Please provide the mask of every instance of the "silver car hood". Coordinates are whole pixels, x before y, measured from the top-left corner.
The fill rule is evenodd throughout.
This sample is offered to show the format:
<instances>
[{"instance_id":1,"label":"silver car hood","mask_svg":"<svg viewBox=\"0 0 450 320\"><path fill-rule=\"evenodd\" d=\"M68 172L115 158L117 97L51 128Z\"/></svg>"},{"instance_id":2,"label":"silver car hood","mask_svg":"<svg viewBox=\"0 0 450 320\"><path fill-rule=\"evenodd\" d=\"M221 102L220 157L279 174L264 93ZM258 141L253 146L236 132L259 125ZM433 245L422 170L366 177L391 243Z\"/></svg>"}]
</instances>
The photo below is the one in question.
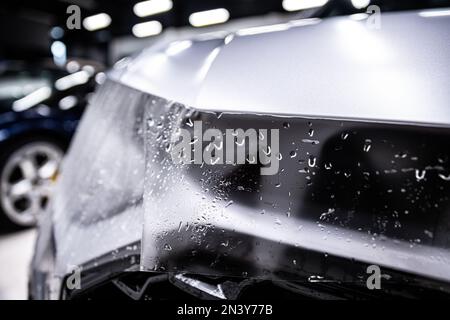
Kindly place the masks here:
<instances>
[{"instance_id":1,"label":"silver car hood","mask_svg":"<svg viewBox=\"0 0 450 320\"><path fill-rule=\"evenodd\" d=\"M110 75L117 80L139 90L203 110L219 110L227 112L246 112L326 118L360 119L373 121L418 123L445 126L450 125L450 113L448 109L450 73L449 59L450 55L450 17L426 14L422 12L382 13L380 29L371 28L365 18L360 16L340 17L325 20L315 19L298 20L283 24L242 30L236 33L209 35L201 39L157 45L144 51L127 64L120 63Z\"/></svg>"}]
</instances>

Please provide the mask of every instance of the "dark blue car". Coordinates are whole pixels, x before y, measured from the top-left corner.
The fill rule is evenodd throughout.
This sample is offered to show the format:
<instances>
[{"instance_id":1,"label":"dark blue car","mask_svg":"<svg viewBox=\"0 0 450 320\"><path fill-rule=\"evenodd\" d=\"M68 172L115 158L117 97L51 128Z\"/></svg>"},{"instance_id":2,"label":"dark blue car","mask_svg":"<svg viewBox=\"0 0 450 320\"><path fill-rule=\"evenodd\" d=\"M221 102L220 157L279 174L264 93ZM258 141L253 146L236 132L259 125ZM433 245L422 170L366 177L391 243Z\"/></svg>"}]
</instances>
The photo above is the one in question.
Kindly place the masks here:
<instances>
[{"instance_id":1,"label":"dark blue car","mask_svg":"<svg viewBox=\"0 0 450 320\"><path fill-rule=\"evenodd\" d=\"M0 218L2 226L18 226L23 227L35 225L38 216L48 201L63 156L85 107L89 94L94 88L94 80L97 69L90 65L71 64L70 72L50 64L41 63L37 64L29 64L18 62L0 63Z\"/></svg>"}]
</instances>

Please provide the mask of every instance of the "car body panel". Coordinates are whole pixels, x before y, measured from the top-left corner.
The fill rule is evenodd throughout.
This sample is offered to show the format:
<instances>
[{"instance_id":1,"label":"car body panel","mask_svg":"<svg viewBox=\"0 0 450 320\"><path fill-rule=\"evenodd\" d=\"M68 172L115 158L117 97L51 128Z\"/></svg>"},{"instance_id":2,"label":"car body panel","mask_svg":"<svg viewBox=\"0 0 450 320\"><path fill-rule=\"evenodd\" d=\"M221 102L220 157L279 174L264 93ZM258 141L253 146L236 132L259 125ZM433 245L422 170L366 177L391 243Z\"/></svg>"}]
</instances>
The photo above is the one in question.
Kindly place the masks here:
<instances>
[{"instance_id":1,"label":"car body panel","mask_svg":"<svg viewBox=\"0 0 450 320\"><path fill-rule=\"evenodd\" d=\"M351 17L337 17L323 20L313 19L294 21L287 24L256 28L241 31L218 39L193 41L189 46L185 42L152 48L142 53L121 72L113 72L112 77L127 85L149 93L195 107L200 110L218 110L228 112L245 112L371 121L421 123L444 126L450 125L450 115L448 111L450 67L448 63L450 37L448 32L450 20L447 16L424 17L420 11L398 13L388 13L381 15L381 28L371 28L367 19L357 21Z\"/></svg>"},{"instance_id":2,"label":"car body panel","mask_svg":"<svg viewBox=\"0 0 450 320\"><path fill-rule=\"evenodd\" d=\"M140 241L142 257L138 264L143 271L177 272L285 279L304 279L318 274L341 281L356 281L365 268L344 270L331 263L340 259L351 265L356 261L364 266L375 263L386 269L421 276L438 281L436 288L448 289L450 263L448 229L448 178L449 74L448 17L424 18L417 12L383 14L381 30L370 30L361 22L348 17L290 22L286 25L244 31L231 35L218 34L202 39L149 48L133 59L121 61L109 74L109 79L98 91L81 124L65 164L57 193L42 227L33 264L35 296L59 298L63 279L77 266L116 260L118 249ZM260 178L253 167L173 166L167 154L167 136L178 128L187 128L189 119L206 121L209 126L239 128L278 128L282 133L280 152L283 156L278 175ZM366 172L372 177L373 187L357 201L364 186ZM427 208L412 203L424 195L423 182L428 187L424 204L438 207ZM231 179L223 191L218 184L220 179ZM398 188L408 186L408 197L404 198ZM322 221L322 215L331 209L330 220ZM330 172L325 168L330 160L336 165ZM398 198L386 196L392 188ZM428 173L425 181L420 177L425 169ZM372 144L371 152L365 145L368 139ZM148 128L155 120L157 129ZM312 155L315 159L313 165L308 164ZM397 228L398 219L405 225ZM426 208L433 214L424 216ZM60 286L52 284L56 278Z\"/></svg>"},{"instance_id":3,"label":"car body panel","mask_svg":"<svg viewBox=\"0 0 450 320\"><path fill-rule=\"evenodd\" d=\"M75 135L67 159L63 164L61 178L49 213L42 222L43 228L53 229L53 237L45 238L45 243L37 247L45 248L55 246L56 253L54 269L55 275L62 277L71 267L81 265L90 260L140 239L142 230L142 206L144 159L141 124L143 120L143 95L137 91L122 87L118 84L108 83L102 87L103 94L96 95L79 126L79 133ZM73 250L74 240L77 244L77 250ZM115 153L120 150L120 157Z\"/></svg>"},{"instance_id":4,"label":"car body panel","mask_svg":"<svg viewBox=\"0 0 450 320\"><path fill-rule=\"evenodd\" d=\"M235 276L244 275L259 277L282 273L281 278L298 278L307 268L309 261L302 258L301 250L324 253L324 267L329 256L342 257L442 280L449 281L450 248L449 227L449 160L449 132L446 128L421 127L336 120L322 120L261 115L199 112L190 116L188 108L157 98L151 109L147 108L147 118L158 119L160 110L175 109L165 113L162 129L148 130L145 141L147 171L144 189L144 237L142 243L141 265L147 269ZM279 130L279 151L273 147L272 152L279 152L279 170L273 175L260 175L260 165L247 163L234 165L226 164L178 164L173 162L165 140L154 138L160 136L170 136L180 128L189 130L189 123L200 121L209 127L224 131L228 128L240 128L244 130L255 128ZM319 270L332 273L332 264ZM224 155L228 150L228 141L223 141ZM241 262L233 265L232 260Z\"/></svg>"}]
</instances>

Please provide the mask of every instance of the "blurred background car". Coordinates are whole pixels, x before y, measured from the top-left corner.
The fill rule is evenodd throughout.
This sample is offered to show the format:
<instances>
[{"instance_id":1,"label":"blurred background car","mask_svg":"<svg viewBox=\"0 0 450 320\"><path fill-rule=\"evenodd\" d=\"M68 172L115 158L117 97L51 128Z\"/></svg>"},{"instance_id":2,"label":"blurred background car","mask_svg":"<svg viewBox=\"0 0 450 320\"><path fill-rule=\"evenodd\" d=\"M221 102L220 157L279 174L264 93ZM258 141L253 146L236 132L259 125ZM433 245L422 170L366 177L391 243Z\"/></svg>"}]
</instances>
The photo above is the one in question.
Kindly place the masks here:
<instances>
[{"instance_id":1,"label":"blurred background car","mask_svg":"<svg viewBox=\"0 0 450 320\"><path fill-rule=\"evenodd\" d=\"M51 62L32 63L12 61L0 63L0 201L1 225L3 229L9 226L27 227L36 225L39 214L43 212L52 192L52 187L57 176L61 161L86 105L89 95L94 89L94 78L97 72L97 68L89 64L74 66L78 62L72 61L72 73L56 66Z\"/></svg>"}]
</instances>

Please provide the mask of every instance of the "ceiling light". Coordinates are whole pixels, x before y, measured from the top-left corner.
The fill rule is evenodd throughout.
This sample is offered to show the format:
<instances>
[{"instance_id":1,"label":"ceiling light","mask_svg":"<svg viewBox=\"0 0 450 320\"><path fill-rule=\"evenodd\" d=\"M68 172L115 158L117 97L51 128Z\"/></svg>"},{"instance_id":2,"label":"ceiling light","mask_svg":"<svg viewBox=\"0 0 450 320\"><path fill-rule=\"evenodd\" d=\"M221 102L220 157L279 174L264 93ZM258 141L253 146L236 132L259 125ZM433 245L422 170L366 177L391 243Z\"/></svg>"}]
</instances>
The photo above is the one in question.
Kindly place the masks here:
<instances>
[{"instance_id":1,"label":"ceiling light","mask_svg":"<svg viewBox=\"0 0 450 320\"><path fill-rule=\"evenodd\" d=\"M150 21L137 24L132 27L132 31L133 35L140 38L143 37L153 36L158 34L162 32L162 27L161 22L153 20L155 21Z\"/></svg>"},{"instance_id":2,"label":"ceiling light","mask_svg":"<svg viewBox=\"0 0 450 320\"><path fill-rule=\"evenodd\" d=\"M14 101L12 107L14 111L19 112L26 110L40 103L49 98L50 98L52 91L50 87L46 86L36 90L24 97L18 100Z\"/></svg>"},{"instance_id":3,"label":"ceiling light","mask_svg":"<svg viewBox=\"0 0 450 320\"><path fill-rule=\"evenodd\" d=\"M173 4L172 0L148 0L150 1L145 1L136 3L133 8L134 13L138 16L140 17L144 17L161 13L166 12L172 9L173 5Z\"/></svg>"},{"instance_id":4,"label":"ceiling light","mask_svg":"<svg viewBox=\"0 0 450 320\"><path fill-rule=\"evenodd\" d=\"M63 91L75 86L83 84L89 81L90 76L89 73L84 70L83 70L76 72L61 78L55 81L55 88L60 91Z\"/></svg>"},{"instance_id":5,"label":"ceiling light","mask_svg":"<svg viewBox=\"0 0 450 320\"><path fill-rule=\"evenodd\" d=\"M329 1L327 0L283 0L282 5L283 9L287 11L296 11L314 8L323 6L324 5Z\"/></svg>"},{"instance_id":6,"label":"ceiling light","mask_svg":"<svg viewBox=\"0 0 450 320\"><path fill-rule=\"evenodd\" d=\"M370 4L370 0L351 0L352 5L357 9L361 9L365 8Z\"/></svg>"},{"instance_id":7,"label":"ceiling light","mask_svg":"<svg viewBox=\"0 0 450 320\"><path fill-rule=\"evenodd\" d=\"M210 25L219 24L228 21L230 15L228 10L222 8L218 8L220 9L216 9L198 12L192 13L189 17L189 21L192 26L196 27L200 27Z\"/></svg>"},{"instance_id":8,"label":"ceiling light","mask_svg":"<svg viewBox=\"0 0 450 320\"><path fill-rule=\"evenodd\" d=\"M111 23L111 18L108 14L104 13L100 13L95 15L87 17L83 20L83 27L89 31L93 31L101 29L108 27Z\"/></svg>"}]
</instances>

